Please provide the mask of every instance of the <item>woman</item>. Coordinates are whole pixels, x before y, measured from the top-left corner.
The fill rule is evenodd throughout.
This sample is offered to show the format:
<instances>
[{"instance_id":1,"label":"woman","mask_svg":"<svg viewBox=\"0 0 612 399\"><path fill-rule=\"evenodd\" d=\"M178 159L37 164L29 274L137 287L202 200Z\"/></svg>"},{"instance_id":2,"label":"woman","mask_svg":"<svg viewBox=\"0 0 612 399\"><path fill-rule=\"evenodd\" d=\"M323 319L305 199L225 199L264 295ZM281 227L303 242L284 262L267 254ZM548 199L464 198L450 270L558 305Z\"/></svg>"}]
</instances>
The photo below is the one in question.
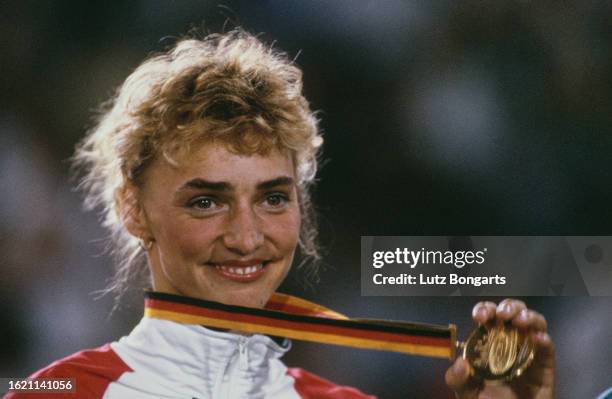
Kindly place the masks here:
<instances>
[{"instance_id":1,"label":"woman","mask_svg":"<svg viewBox=\"0 0 612 399\"><path fill-rule=\"evenodd\" d=\"M90 208L103 207L105 227L110 228L120 263L112 290L120 295L144 270L155 293L148 294L145 317L129 336L96 349L83 351L61 360L36 373L35 377L76 378L76 394L66 394L66 398L149 398L154 397L227 398L362 398L367 396L352 388L342 387L300 369L289 369L279 360L289 344L259 334L249 335L230 329L207 328L192 322L204 301L253 308L289 303L294 310L314 314L330 314L327 310L299 300L275 296L275 292L289 271L298 245L303 259L318 259L308 191L317 170L317 153L322 143L316 120L302 94L301 71L282 53L276 52L240 29L230 33L180 41L172 50L145 61L130 75L95 128L78 147L74 163L85 172L82 182ZM553 398L554 351L543 318L518 301L506 300L499 305L484 302L474 308L474 320L481 324L501 318L532 332L538 350L534 366L512 385L484 385L471 375L468 363L458 359L446 374L446 381L460 397ZM27 396L19 394L8 394L9 399Z\"/></svg>"}]
</instances>

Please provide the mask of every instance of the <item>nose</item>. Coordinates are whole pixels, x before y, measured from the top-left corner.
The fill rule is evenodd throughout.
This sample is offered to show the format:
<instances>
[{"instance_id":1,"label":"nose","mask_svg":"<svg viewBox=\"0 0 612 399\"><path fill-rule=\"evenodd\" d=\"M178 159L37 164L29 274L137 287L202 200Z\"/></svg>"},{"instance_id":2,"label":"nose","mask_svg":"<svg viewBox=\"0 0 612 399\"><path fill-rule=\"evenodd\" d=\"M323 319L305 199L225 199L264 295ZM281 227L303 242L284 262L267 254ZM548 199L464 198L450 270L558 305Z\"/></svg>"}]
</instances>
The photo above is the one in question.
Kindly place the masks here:
<instances>
[{"instance_id":1,"label":"nose","mask_svg":"<svg viewBox=\"0 0 612 399\"><path fill-rule=\"evenodd\" d=\"M260 227L260 223L257 216L251 206L246 205L234 208L230 214L227 228L223 238L224 244L229 250L242 256L254 253L258 248L262 246L264 239Z\"/></svg>"}]
</instances>

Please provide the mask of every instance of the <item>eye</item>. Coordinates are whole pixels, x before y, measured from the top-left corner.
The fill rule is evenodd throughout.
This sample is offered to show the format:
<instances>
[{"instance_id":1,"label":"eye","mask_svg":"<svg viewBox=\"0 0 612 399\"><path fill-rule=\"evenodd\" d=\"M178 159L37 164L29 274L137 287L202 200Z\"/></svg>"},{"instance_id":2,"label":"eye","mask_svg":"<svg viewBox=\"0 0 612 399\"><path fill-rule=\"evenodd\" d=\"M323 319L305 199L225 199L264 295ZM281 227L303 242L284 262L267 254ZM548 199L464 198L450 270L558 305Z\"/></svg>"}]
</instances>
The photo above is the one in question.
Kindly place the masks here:
<instances>
[{"instance_id":1,"label":"eye","mask_svg":"<svg viewBox=\"0 0 612 399\"><path fill-rule=\"evenodd\" d=\"M198 210L204 210L204 211L216 209L218 206L217 202L213 199L209 197L197 197L189 202L188 206L191 208Z\"/></svg>"},{"instance_id":2,"label":"eye","mask_svg":"<svg viewBox=\"0 0 612 399\"><path fill-rule=\"evenodd\" d=\"M289 197L285 194L281 193L273 193L265 196L264 202L264 206L265 205L272 208L281 208L285 206L289 201Z\"/></svg>"}]
</instances>

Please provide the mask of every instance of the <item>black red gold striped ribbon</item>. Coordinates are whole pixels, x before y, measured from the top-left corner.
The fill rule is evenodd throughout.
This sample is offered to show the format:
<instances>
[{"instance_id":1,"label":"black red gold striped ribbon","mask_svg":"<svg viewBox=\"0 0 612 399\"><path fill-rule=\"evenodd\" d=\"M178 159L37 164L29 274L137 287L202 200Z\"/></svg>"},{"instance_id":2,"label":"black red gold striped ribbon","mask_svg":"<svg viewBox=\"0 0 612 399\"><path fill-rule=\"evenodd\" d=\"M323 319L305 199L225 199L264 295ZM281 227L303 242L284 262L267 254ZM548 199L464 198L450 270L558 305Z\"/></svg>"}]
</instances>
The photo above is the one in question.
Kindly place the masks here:
<instances>
[{"instance_id":1,"label":"black red gold striped ribbon","mask_svg":"<svg viewBox=\"0 0 612 399\"><path fill-rule=\"evenodd\" d=\"M148 317L204 326L277 336L300 340L368 349L391 351L409 354L453 359L455 355L456 330L454 325L445 326L426 324L382 320L352 319L326 308L308 301L284 294L274 294L264 309L258 309L231 305L157 292L147 292L145 302L145 316Z\"/></svg>"}]
</instances>

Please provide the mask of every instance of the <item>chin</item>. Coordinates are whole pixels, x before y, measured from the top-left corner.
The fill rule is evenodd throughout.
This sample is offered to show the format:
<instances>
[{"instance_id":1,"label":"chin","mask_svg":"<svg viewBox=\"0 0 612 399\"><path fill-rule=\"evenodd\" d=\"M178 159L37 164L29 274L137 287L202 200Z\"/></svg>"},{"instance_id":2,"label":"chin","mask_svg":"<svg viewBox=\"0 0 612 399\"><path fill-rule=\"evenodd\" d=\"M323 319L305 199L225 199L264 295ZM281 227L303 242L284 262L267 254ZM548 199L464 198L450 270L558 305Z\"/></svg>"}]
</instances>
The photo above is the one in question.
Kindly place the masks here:
<instances>
[{"instance_id":1,"label":"chin","mask_svg":"<svg viewBox=\"0 0 612 399\"><path fill-rule=\"evenodd\" d=\"M226 300L222 300L221 302L229 305L233 305L254 308L263 308L268 301L269 297L263 297L259 296L255 297L251 295L238 295L230 298L226 298Z\"/></svg>"},{"instance_id":2,"label":"chin","mask_svg":"<svg viewBox=\"0 0 612 399\"><path fill-rule=\"evenodd\" d=\"M271 295L262 295L259 290L244 289L236 292L226 292L221 295L198 295L196 296L202 299L217 302L228 305L232 305L255 308L263 308L269 299Z\"/></svg>"}]
</instances>

